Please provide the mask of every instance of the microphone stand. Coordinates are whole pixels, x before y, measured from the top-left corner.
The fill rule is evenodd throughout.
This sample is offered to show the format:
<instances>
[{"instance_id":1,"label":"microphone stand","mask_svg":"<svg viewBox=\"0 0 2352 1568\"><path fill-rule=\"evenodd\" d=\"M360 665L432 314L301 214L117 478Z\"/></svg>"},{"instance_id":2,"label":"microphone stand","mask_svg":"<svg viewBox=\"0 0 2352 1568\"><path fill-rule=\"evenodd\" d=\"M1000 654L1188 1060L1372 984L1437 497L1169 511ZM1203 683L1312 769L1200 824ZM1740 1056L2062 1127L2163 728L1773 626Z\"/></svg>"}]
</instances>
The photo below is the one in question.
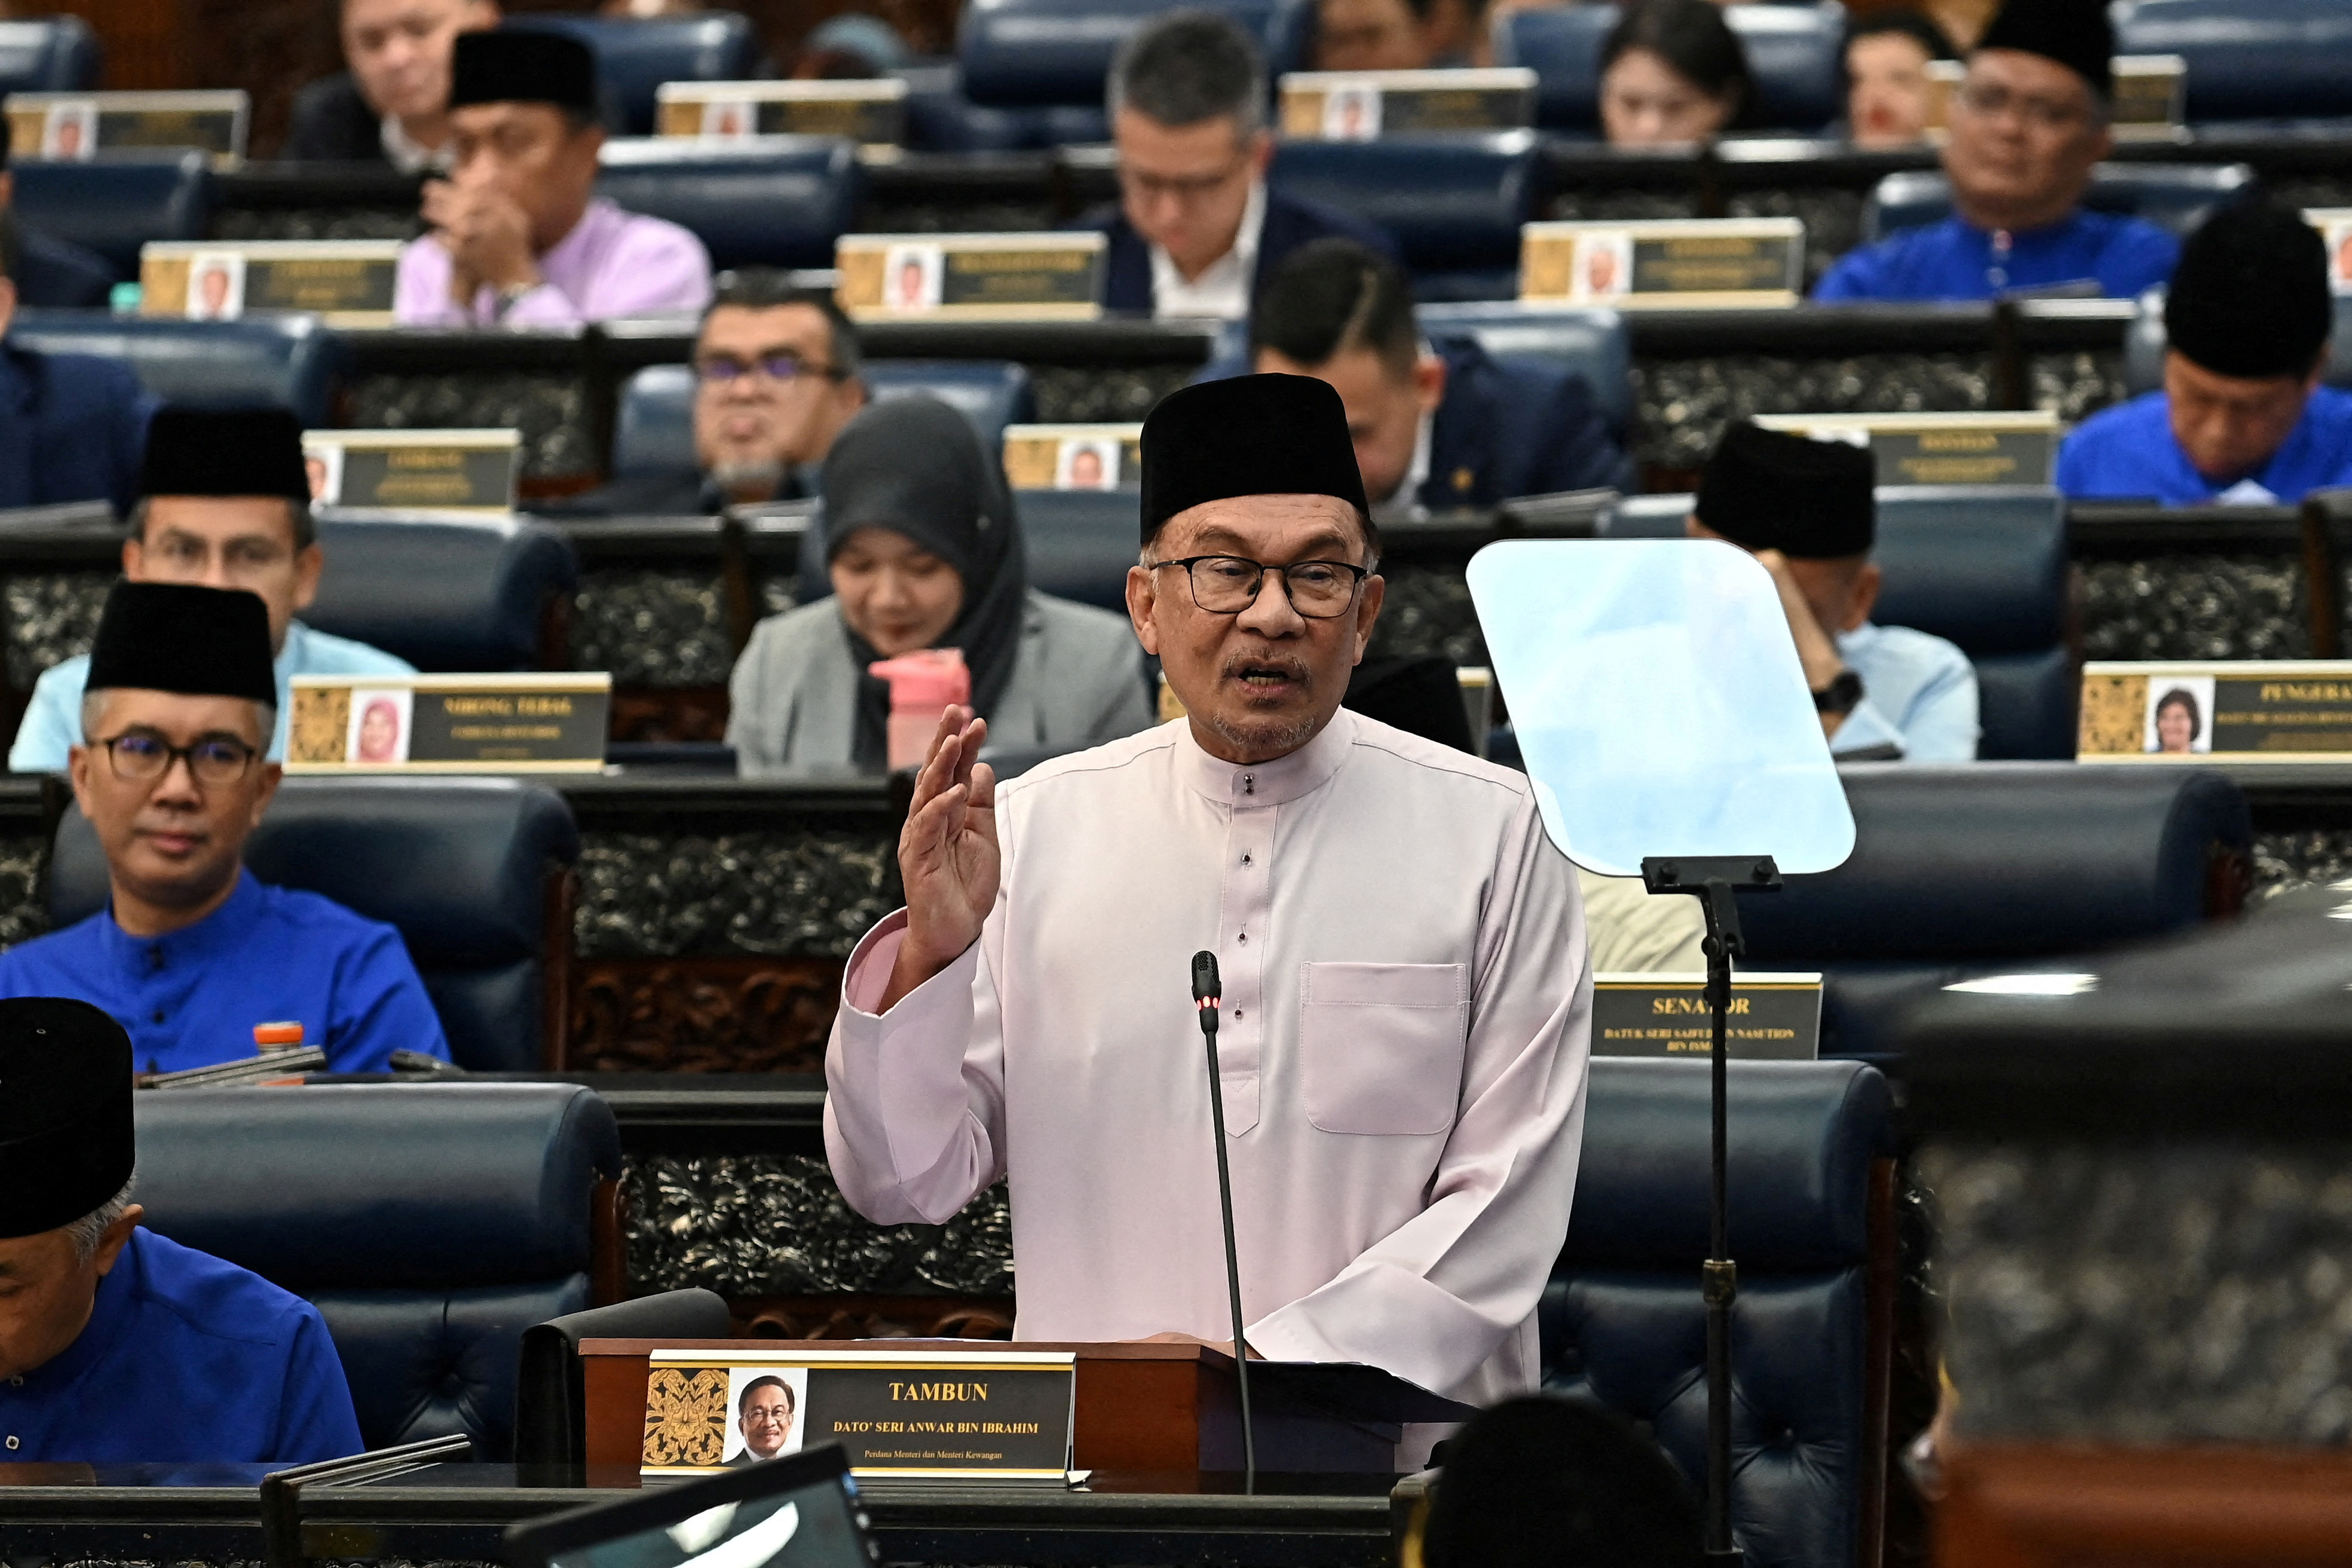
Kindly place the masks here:
<instances>
[{"instance_id":1,"label":"microphone stand","mask_svg":"<svg viewBox=\"0 0 2352 1568\"><path fill-rule=\"evenodd\" d=\"M1203 950L1193 960L1193 990L1205 1046L1225 1254L1234 1356L1238 1388L1244 1462L1244 1494L1255 1493L1255 1459L1244 1313L1238 1281L1238 1266L1216 1035L1222 1002L1222 989L1214 953Z\"/></svg>"}]
</instances>

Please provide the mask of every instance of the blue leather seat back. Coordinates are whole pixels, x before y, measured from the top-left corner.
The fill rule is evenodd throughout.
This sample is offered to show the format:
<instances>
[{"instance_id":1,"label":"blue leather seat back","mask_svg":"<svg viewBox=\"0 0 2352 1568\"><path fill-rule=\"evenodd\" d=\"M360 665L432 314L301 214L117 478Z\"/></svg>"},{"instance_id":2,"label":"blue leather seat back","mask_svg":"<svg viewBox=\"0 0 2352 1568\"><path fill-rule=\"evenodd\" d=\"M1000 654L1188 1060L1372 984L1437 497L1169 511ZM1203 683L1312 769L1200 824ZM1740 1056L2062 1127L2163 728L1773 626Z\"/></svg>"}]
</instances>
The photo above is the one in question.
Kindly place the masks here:
<instances>
[{"instance_id":1,"label":"blue leather seat back","mask_svg":"<svg viewBox=\"0 0 2352 1568\"><path fill-rule=\"evenodd\" d=\"M963 9L957 48L963 92L973 104L997 108L1061 105L1099 109L1104 103L1108 69L1117 50L1130 34L1167 7L1151 0L974 0ZM1315 14L1312 0L1209 0L1212 8L1223 12L1258 37L1273 76L1304 68Z\"/></svg>"},{"instance_id":2,"label":"blue leather seat back","mask_svg":"<svg viewBox=\"0 0 2352 1568\"><path fill-rule=\"evenodd\" d=\"M506 25L511 28L565 33L587 44L596 54L600 86L611 111L619 117L612 129L630 136L648 136L655 128L657 87L667 81L743 80L757 75L761 53L758 37L748 17L730 11L711 10L641 20L541 13L511 16Z\"/></svg>"},{"instance_id":3,"label":"blue leather seat back","mask_svg":"<svg viewBox=\"0 0 2352 1568\"><path fill-rule=\"evenodd\" d=\"M562 796L544 785L513 779L466 778L287 779L246 848L245 864L264 882L320 893L366 917L395 926L431 996L457 1065L482 1070L534 1071L541 1066L543 957L550 938L569 942L569 932L548 932L548 878L579 858L579 833ZM94 832L77 808L58 821L48 875L46 903L58 927L87 918L107 905L108 872Z\"/></svg>"},{"instance_id":4,"label":"blue leather seat back","mask_svg":"<svg viewBox=\"0 0 2352 1568\"><path fill-rule=\"evenodd\" d=\"M1621 315L1611 310L1533 306L1506 301L1423 305L1415 313L1423 333L1432 338L1462 337L1473 340L1492 357L1538 359L1564 368L1583 378L1609 426L1621 433L1626 429L1633 410L1629 336Z\"/></svg>"},{"instance_id":5,"label":"blue leather seat back","mask_svg":"<svg viewBox=\"0 0 2352 1568\"><path fill-rule=\"evenodd\" d=\"M1514 9L1497 18L1494 29L1496 64L1530 68L1538 75L1536 117L1538 127L1552 131L1593 132L1599 125L1599 84L1601 49L1618 20L1617 7L1608 5L1571 5Z\"/></svg>"},{"instance_id":6,"label":"blue leather seat back","mask_svg":"<svg viewBox=\"0 0 2352 1568\"><path fill-rule=\"evenodd\" d=\"M210 212L211 181L205 155L191 150L114 153L89 162L15 161L13 209L27 226L99 253L126 279L138 277L140 249L146 242L194 240L204 237Z\"/></svg>"},{"instance_id":7,"label":"blue leather seat back","mask_svg":"<svg viewBox=\"0 0 2352 1568\"><path fill-rule=\"evenodd\" d=\"M624 385L616 415L613 470L617 477L698 471L693 428L693 407L696 387L693 367L680 363L647 366L634 373Z\"/></svg>"},{"instance_id":8,"label":"blue leather seat back","mask_svg":"<svg viewBox=\"0 0 2352 1568\"><path fill-rule=\"evenodd\" d=\"M1534 133L1519 132L1440 141L1348 142L1285 141L1278 146L1268 178L1285 193L1342 208L1385 229L1396 241L1423 299L1508 299L1516 296L1520 228L1532 216L1540 168Z\"/></svg>"},{"instance_id":9,"label":"blue leather seat back","mask_svg":"<svg viewBox=\"0 0 2352 1568\"><path fill-rule=\"evenodd\" d=\"M1001 451L1005 426L1035 420L1034 388L1025 367L1014 362L988 361L866 361L860 374L874 400L924 394L950 403L971 420L986 451ZM692 424L694 384L690 366L657 364L635 372L624 387L616 425L614 471L621 475L692 471L697 468Z\"/></svg>"},{"instance_id":10,"label":"blue leather seat back","mask_svg":"<svg viewBox=\"0 0 2352 1568\"><path fill-rule=\"evenodd\" d=\"M689 138L664 138L607 142L596 190L626 210L668 220L690 230L702 240L716 268L754 264L803 268L832 266L836 239L850 228L863 188L854 144L844 138L763 137L737 143L713 143Z\"/></svg>"},{"instance_id":11,"label":"blue leather seat back","mask_svg":"<svg viewBox=\"0 0 2352 1568\"><path fill-rule=\"evenodd\" d=\"M98 84L102 51L91 29L80 17L69 15L19 21L0 21L0 95L15 92L64 92L88 90Z\"/></svg>"},{"instance_id":12,"label":"blue leather seat back","mask_svg":"<svg viewBox=\"0 0 2352 1568\"><path fill-rule=\"evenodd\" d=\"M544 523L515 519L417 520L340 517L318 521L326 563L317 598L303 618L323 630L358 639L404 658L422 670L459 673L539 668L544 617L551 601L570 594L577 581L577 561L568 538Z\"/></svg>"},{"instance_id":13,"label":"blue leather seat back","mask_svg":"<svg viewBox=\"0 0 2352 1568\"><path fill-rule=\"evenodd\" d=\"M2178 54L2186 59L2186 114L2190 121L2352 116L2352 10L2326 0L2126 0L2114 8L2119 54Z\"/></svg>"},{"instance_id":14,"label":"blue leather seat back","mask_svg":"<svg viewBox=\"0 0 2352 1568\"><path fill-rule=\"evenodd\" d=\"M2213 210L2240 199L2253 184L2254 174L2246 164L2099 164L2083 205L2090 210L2138 216L2184 237L2195 230ZM1864 213L1864 239L1874 242L1897 230L1941 222L1950 212L1949 184L1940 172L1907 171L1886 175L1874 188Z\"/></svg>"},{"instance_id":15,"label":"blue leather seat back","mask_svg":"<svg viewBox=\"0 0 2352 1568\"><path fill-rule=\"evenodd\" d=\"M1006 108L976 104L963 93L960 68L952 63L909 66L892 74L908 82L906 144L921 151L959 153L1032 150L1107 142L1110 138L1107 113L1101 101Z\"/></svg>"},{"instance_id":16,"label":"blue leather seat back","mask_svg":"<svg viewBox=\"0 0 2352 1568\"><path fill-rule=\"evenodd\" d=\"M1817 131L1843 113L1843 8L1834 3L1727 6L1724 16L1741 43L1750 73L1754 101L1741 115L1742 125L1793 131ZM1601 52L1622 13L1615 5L1580 5L1517 9L1498 19L1494 35L1497 64L1526 67L1538 74L1537 124L1547 130L1594 132L1600 128L1599 94Z\"/></svg>"},{"instance_id":17,"label":"blue leather seat back","mask_svg":"<svg viewBox=\"0 0 2352 1568\"><path fill-rule=\"evenodd\" d=\"M521 1331L551 1315L585 1306L592 1245L591 1195L598 1183L621 1174L619 1131L609 1106L592 1091L566 1084L315 1086L297 1090L183 1090L138 1096L139 1194L150 1229L249 1269L318 1304L338 1348L370 1447L458 1431L476 1436L479 1458L502 1458L510 1447L517 1360Z\"/></svg>"},{"instance_id":18,"label":"blue leather seat back","mask_svg":"<svg viewBox=\"0 0 2352 1568\"><path fill-rule=\"evenodd\" d=\"M2165 291L2158 288L2142 296L2126 340L2124 379L2127 392L2134 395L2162 389L2164 360L2168 342L2164 321ZM2325 381L2337 387L2352 385L2352 295L2338 295L2334 300L2335 325L2327 348Z\"/></svg>"},{"instance_id":19,"label":"blue leather seat back","mask_svg":"<svg viewBox=\"0 0 2352 1568\"><path fill-rule=\"evenodd\" d=\"M189 321L160 318L116 317L102 311L28 309L18 312L8 334L10 342L42 353L89 354L125 362L145 388L166 402L211 406L275 405L289 408L310 427L328 425L333 391L346 363L344 342L312 316L289 314L231 321ZM18 175L45 164L19 164Z\"/></svg>"}]
</instances>

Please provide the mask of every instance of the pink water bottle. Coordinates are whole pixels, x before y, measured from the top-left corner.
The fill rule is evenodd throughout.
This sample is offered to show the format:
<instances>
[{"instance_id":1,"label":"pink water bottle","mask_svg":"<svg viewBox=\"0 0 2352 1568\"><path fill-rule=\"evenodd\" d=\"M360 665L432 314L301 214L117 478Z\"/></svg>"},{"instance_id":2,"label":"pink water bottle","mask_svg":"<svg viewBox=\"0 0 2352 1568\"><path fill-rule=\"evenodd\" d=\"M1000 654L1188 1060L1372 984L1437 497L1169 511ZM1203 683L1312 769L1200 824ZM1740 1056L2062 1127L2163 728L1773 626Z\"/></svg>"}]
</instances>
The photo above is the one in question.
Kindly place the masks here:
<instances>
[{"instance_id":1,"label":"pink water bottle","mask_svg":"<svg viewBox=\"0 0 2352 1568\"><path fill-rule=\"evenodd\" d=\"M887 765L892 771L922 765L947 707L970 701L971 673L959 648L918 650L868 665L868 673L890 683L891 707L887 725Z\"/></svg>"}]
</instances>

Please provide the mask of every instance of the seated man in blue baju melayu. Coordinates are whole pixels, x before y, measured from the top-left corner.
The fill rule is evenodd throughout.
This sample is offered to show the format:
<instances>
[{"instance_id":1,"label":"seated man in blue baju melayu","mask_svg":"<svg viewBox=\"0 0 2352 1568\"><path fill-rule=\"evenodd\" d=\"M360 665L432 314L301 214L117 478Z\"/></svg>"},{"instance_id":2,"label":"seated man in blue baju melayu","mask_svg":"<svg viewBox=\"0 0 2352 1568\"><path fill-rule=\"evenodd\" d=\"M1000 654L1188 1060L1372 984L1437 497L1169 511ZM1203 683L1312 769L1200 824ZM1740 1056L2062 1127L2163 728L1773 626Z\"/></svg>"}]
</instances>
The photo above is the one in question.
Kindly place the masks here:
<instances>
[{"instance_id":1,"label":"seated man in blue baju melayu","mask_svg":"<svg viewBox=\"0 0 2352 1568\"><path fill-rule=\"evenodd\" d=\"M2067 437L2057 458L2057 484L2069 497L2149 500L2170 505L2296 503L2310 490L2352 485L2352 393L2321 385L2334 320L2325 246L2297 211L2249 201L2214 214L2189 240L2167 296L2164 387L2091 416Z\"/></svg>"},{"instance_id":2,"label":"seated man in blue baju melayu","mask_svg":"<svg viewBox=\"0 0 2352 1568\"><path fill-rule=\"evenodd\" d=\"M24 237L0 197L0 510L104 500L120 512L128 509L134 496L148 426L158 405L123 363L92 355L43 353L6 339L21 294L15 276L24 268Z\"/></svg>"},{"instance_id":3,"label":"seated man in blue baju melayu","mask_svg":"<svg viewBox=\"0 0 2352 1568\"><path fill-rule=\"evenodd\" d=\"M1814 289L1815 301L1983 300L2020 292L2132 298L2170 275L2179 244L2167 230L2140 219L2087 211L2080 205L2095 165L2113 146L2108 126L2114 39L2104 0L2009 0L1983 35L1951 100L1948 139L1940 157L1951 191L1953 214L1938 224L1906 229L1842 258Z\"/></svg>"},{"instance_id":4,"label":"seated man in blue baju melayu","mask_svg":"<svg viewBox=\"0 0 2352 1568\"><path fill-rule=\"evenodd\" d=\"M1728 426L1705 472L1686 531L1692 537L1719 539L1750 551L1772 575L1833 755L1842 760L1974 761L1979 736L1978 689L1973 667L1957 646L1913 628L1876 626L1868 619L1881 584L1880 568L1868 558L1874 542L1874 463L1866 449L1770 431L1745 420Z\"/></svg>"},{"instance_id":5,"label":"seated man in blue baju melayu","mask_svg":"<svg viewBox=\"0 0 2352 1568\"><path fill-rule=\"evenodd\" d=\"M250 592L121 580L110 591L97 633L82 708L83 741L71 752L71 787L108 859L110 905L77 924L0 953L0 996L73 996L101 1006L131 1033L143 1073L181 1070L257 1056L257 1025L299 1022L304 1044L324 1048L331 1071L386 1071L394 1048L447 1058L441 1024L397 931L315 894L265 886L241 867L241 850L277 792L282 769L262 756L277 696L264 605Z\"/></svg>"},{"instance_id":6,"label":"seated man in blue baju melayu","mask_svg":"<svg viewBox=\"0 0 2352 1568\"><path fill-rule=\"evenodd\" d=\"M132 1046L119 1024L85 1002L22 996L0 1006L0 1422L9 1462L299 1464L351 1456L363 1447L342 1365L318 1310L245 1269L141 1228L143 1211L132 1200L135 1162Z\"/></svg>"},{"instance_id":7,"label":"seated man in blue baju melayu","mask_svg":"<svg viewBox=\"0 0 2352 1568\"><path fill-rule=\"evenodd\" d=\"M364 644L315 630L294 617L315 598L325 561L310 509L299 424L290 413L274 409L209 410L174 406L159 410L151 428L121 558L124 574L132 580L200 584L256 593L267 605L276 672L276 729L267 739L267 756L283 757L290 712L290 679L297 675L383 675L414 673L408 662ZM41 674L7 758L11 772L63 772L69 749L83 736L82 700L89 658L78 655Z\"/></svg>"}]
</instances>

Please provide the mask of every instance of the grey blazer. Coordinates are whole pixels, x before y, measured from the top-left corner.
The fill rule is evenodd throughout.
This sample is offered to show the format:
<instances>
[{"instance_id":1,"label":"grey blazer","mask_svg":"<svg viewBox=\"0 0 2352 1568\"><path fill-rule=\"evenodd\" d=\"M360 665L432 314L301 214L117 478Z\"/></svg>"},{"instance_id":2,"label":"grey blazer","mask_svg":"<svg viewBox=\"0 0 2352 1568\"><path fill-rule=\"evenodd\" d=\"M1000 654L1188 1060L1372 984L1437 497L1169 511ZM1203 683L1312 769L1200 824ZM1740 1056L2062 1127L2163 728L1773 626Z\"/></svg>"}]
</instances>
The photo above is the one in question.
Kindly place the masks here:
<instances>
[{"instance_id":1,"label":"grey blazer","mask_svg":"<svg viewBox=\"0 0 2352 1568\"><path fill-rule=\"evenodd\" d=\"M990 721L990 747L1088 747L1148 728L1155 722L1145 683L1143 653L1126 617L1031 590L1025 595L1023 629L1013 673ZM840 622L837 603L829 598L761 620L732 671L727 742L735 747L744 773L791 767L847 766L852 760L857 676Z\"/></svg>"}]
</instances>

